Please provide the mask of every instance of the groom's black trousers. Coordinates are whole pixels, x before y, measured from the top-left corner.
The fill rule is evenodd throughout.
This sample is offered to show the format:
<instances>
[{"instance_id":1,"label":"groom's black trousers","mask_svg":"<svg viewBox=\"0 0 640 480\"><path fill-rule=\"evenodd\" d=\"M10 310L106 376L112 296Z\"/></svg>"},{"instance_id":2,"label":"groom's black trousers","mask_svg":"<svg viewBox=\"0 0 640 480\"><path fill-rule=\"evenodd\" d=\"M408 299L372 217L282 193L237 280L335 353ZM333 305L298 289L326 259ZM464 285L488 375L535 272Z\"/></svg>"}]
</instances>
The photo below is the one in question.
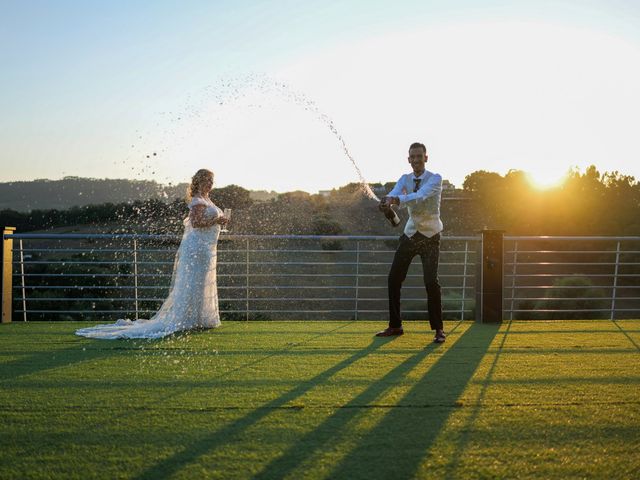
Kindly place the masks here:
<instances>
[{"instance_id":1,"label":"groom's black trousers","mask_svg":"<svg viewBox=\"0 0 640 480\"><path fill-rule=\"evenodd\" d=\"M427 293L427 306L430 325L432 330L443 329L442 314L441 289L438 280L438 267L440 243L440 233L431 237L427 237L418 232L411 237L403 234L400 238L400 242L395 254L388 278L389 312L390 316L389 326L395 328L401 327L402 323L400 313L401 286L405 279L412 260L416 255L420 255L422 261L424 281Z\"/></svg>"}]
</instances>

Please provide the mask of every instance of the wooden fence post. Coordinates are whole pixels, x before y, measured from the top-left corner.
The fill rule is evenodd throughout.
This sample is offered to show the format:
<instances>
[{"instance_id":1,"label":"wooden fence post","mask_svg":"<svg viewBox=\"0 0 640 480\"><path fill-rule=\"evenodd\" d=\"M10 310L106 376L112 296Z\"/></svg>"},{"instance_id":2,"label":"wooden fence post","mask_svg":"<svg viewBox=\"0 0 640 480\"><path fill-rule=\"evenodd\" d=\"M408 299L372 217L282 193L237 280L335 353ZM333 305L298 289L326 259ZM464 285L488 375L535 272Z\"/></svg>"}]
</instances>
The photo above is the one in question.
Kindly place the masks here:
<instances>
[{"instance_id":1,"label":"wooden fence post","mask_svg":"<svg viewBox=\"0 0 640 480\"><path fill-rule=\"evenodd\" d=\"M2 323L10 323L12 320L12 290L13 284L12 280L13 268L13 240L10 236L15 232L15 227L5 227L3 233L3 247L2 290Z\"/></svg>"}]
</instances>

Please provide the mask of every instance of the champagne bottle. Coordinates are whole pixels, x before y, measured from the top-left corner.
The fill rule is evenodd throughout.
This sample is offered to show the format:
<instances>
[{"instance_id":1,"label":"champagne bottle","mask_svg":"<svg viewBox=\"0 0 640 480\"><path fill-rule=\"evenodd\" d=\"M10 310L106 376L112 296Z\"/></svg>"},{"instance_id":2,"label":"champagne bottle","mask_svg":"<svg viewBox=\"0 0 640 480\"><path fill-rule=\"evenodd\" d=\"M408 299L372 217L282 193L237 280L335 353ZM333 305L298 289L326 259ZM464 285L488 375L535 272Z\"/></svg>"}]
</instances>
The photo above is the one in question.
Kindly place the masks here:
<instances>
[{"instance_id":1,"label":"champagne bottle","mask_svg":"<svg viewBox=\"0 0 640 480\"><path fill-rule=\"evenodd\" d=\"M389 221L393 227L397 227L400 223L400 219L397 214L393 208L389 206L389 207L384 210L384 214L385 216Z\"/></svg>"}]
</instances>

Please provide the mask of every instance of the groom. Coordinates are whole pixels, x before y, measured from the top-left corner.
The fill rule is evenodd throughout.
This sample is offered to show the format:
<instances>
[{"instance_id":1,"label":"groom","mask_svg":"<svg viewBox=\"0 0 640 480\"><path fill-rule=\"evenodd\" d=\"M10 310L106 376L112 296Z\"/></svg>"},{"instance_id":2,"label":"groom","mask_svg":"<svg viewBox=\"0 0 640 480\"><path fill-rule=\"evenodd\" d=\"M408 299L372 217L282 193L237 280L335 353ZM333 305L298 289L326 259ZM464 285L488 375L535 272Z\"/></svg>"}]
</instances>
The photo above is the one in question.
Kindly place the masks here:
<instances>
[{"instance_id":1,"label":"groom","mask_svg":"<svg viewBox=\"0 0 640 480\"><path fill-rule=\"evenodd\" d=\"M394 205L408 208L409 218L399 242L388 277L389 313L389 327L375 335L384 337L402 335L403 331L400 313L400 295L402 286L413 258L418 254L422 261L424 281L427 293L427 304L430 326L435 332L434 342L443 343L446 338L443 328L441 298L441 288L438 282L438 268L440 237L443 226L440 216L440 205L442 185L442 177L438 174L427 171L425 167L428 158L425 145L421 143L413 143L409 148L408 160L414 172L402 176L394 187L380 203L379 209L385 213Z\"/></svg>"}]
</instances>

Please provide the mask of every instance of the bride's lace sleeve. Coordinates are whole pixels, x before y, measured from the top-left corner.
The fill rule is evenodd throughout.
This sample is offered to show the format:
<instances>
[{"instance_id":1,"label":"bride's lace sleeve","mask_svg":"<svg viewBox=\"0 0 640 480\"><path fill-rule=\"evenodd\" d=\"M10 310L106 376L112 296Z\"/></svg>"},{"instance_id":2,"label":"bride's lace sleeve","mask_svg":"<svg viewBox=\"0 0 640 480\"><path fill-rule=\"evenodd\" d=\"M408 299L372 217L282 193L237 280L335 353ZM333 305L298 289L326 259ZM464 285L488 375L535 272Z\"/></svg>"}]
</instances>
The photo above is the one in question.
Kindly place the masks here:
<instances>
[{"instance_id":1,"label":"bride's lace sleeve","mask_svg":"<svg viewBox=\"0 0 640 480\"><path fill-rule=\"evenodd\" d=\"M190 214L185 221L190 220L192 223L197 222L196 218L199 217L200 219L209 220L215 218L219 216L219 212L217 208L211 203L200 197L193 197L188 206L190 210ZM196 213L192 209L197 205L202 205L206 207Z\"/></svg>"},{"instance_id":2,"label":"bride's lace sleeve","mask_svg":"<svg viewBox=\"0 0 640 480\"><path fill-rule=\"evenodd\" d=\"M207 202L203 198L199 197L193 197L188 205L188 207L190 210L196 205L203 205L207 206Z\"/></svg>"},{"instance_id":3,"label":"bride's lace sleeve","mask_svg":"<svg viewBox=\"0 0 640 480\"><path fill-rule=\"evenodd\" d=\"M205 218L210 219L215 218L219 216L219 211L214 206L208 205L204 213Z\"/></svg>"}]
</instances>

